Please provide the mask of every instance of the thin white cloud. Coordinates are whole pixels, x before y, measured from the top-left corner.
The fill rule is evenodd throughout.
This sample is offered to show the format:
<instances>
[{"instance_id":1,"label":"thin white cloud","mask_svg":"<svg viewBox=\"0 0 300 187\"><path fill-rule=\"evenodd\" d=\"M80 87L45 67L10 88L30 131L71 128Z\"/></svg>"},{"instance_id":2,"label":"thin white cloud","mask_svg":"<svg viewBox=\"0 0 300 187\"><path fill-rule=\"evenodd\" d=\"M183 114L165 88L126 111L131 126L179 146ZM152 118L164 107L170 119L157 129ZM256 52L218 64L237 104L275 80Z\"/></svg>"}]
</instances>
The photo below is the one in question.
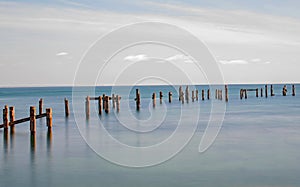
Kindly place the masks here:
<instances>
[{"instance_id":1,"label":"thin white cloud","mask_svg":"<svg viewBox=\"0 0 300 187\"><path fill-rule=\"evenodd\" d=\"M261 62L262 60L258 58L254 58L256 59L251 59L251 62Z\"/></svg>"},{"instance_id":2,"label":"thin white cloud","mask_svg":"<svg viewBox=\"0 0 300 187\"><path fill-rule=\"evenodd\" d=\"M55 55L57 56L65 56L69 54L66 52L60 52Z\"/></svg>"},{"instance_id":3,"label":"thin white cloud","mask_svg":"<svg viewBox=\"0 0 300 187\"><path fill-rule=\"evenodd\" d=\"M222 64L244 64L242 65L246 64L249 64L248 61L244 60L220 60L219 62Z\"/></svg>"},{"instance_id":4,"label":"thin white cloud","mask_svg":"<svg viewBox=\"0 0 300 187\"><path fill-rule=\"evenodd\" d=\"M150 58L146 55L144 54L140 54L138 55L132 55L124 57L124 60L135 62L148 60Z\"/></svg>"},{"instance_id":5,"label":"thin white cloud","mask_svg":"<svg viewBox=\"0 0 300 187\"><path fill-rule=\"evenodd\" d=\"M171 56L165 59L167 61L179 61L179 60L184 62L187 63L193 63L193 59L192 61L191 58L188 57L188 56L180 54L176 54L178 55Z\"/></svg>"}]
</instances>

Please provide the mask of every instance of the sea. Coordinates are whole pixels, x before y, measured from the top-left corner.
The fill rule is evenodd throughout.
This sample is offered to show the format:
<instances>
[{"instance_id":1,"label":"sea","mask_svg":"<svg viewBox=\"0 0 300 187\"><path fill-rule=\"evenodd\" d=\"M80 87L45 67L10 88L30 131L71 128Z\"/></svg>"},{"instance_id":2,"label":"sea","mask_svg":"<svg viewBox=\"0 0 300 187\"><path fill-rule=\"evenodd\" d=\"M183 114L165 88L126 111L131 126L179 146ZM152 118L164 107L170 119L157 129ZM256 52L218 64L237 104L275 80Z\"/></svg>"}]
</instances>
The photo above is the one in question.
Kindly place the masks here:
<instances>
[{"instance_id":1,"label":"sea","mask_svg":"<svg viewBox=\"0 0 300 187\"><path fill-rule=\"evenodd\" d=\"M3 129L0 129L0 187L37 187L41 186L70 187L94 186L113 187L161 187L165 186L180 187L197 187L300 187L300 98L297 90L300 86L296 84L296 96L292 96L291 85L287 85L287 96L282 96L282 84L273 85L275 96L270 96L270 87L268 87L268 97L261 96L260 88L264 89L264 85L228 85L229 101L225 101L223 85L203 85L189 86L189 101L183 104L179 101L178 92L179 86L120 86L112 87L108 86L86 87L36 87L0 88L0 106L15 106L15 119L29 117L29 107L34 105L38 109L38 99L43 98L43 108L53 108L53 123L52 132L48 131L45 118L36 119L36 135L30 135L29 122L17 124L14 133L5 134ZM97 97L104 94L109 96L113 94L121 96L119 112L113 105L110 100L109 113L98 114L98 100L90 100L90 116L86 117L86 96ZM255 89L259 87L259 98L253 91L249 91L246 99L240 99L240 89ZM139 89L141 100L140 109L136 111L136 89ZM70 116L66 118L64 102L65 98L69 100ZM192 101L191 94L194 89L200 90L198 100ZM215 98L215 89L223 89L223 96L222 100ZM152 94L156 92L156 103L153 107ZM168 92L172 92L172 102L169 103ZM205 101L201 97L202 89L205 90ZM159 91L163 92L163 97L160 102ZM207 99L207 92L210 88L210 100ZM187 86L182 86L184 93Z\"/></svg>"}]
</instances>

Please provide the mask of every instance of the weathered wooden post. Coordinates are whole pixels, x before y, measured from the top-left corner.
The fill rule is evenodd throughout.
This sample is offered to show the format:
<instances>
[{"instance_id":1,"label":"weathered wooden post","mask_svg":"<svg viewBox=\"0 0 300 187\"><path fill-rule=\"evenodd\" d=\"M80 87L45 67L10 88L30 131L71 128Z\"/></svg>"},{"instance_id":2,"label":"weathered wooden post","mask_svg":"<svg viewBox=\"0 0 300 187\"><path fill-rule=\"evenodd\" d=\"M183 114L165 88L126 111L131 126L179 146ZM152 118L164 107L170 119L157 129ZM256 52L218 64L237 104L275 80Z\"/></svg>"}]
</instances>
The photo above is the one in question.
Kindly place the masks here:
<instances>
[{"instance_id":1,"label":"weathered wooden post","mask_svg":"<svg viewBox=\"0 0 300 187\"><path fill-rule=\"evenodd\" d=\"M208 89L207 92L207 98L209 101L210 97L210 89Z\"/></svg>"},{"instance_id":2,"label":"weathered wooden post","mask_svg":"<svg viewBox=\"0 0 300 187\"><path fill-rule=\"evenodd\" d=\"M180 93L180 98L182 99L180 99L183 105L184 103L184 94L182 90Z\"/></svg>"},{"instance_id":3,"label":"weathered wooden post","mask_svg":"<svg viewBox=\"0 0 300 187\"><path fill-rule=\"evenodd\" d=\"M139 89L136 89L136 99L135 97L136 105L136 110L139 111L140 109L140 94Z\"/></svg>"},{"instance_id":4,"label":"weathered wooden post","mask_svg":"<svg viewBox=\"0 0 300 187\"><path fill-rule=\"evenodd\" d=\"M121 97L118 95L116 95L116 100L117 112L119 112L120 108L120 101Z\"/></svg>"},{"instance_id":5,"label":"weathered wooden post","mask_svg":"<svg viewBox=\"0 0 300 187\"><path fill-rule=\"evenodd\" d=\"M172 101L172 92L169 92L168 94L169 98L168 96L169 100L169 103L173 102Z\"/></svg>"},{"instance_id":6,"label":"weathered wooden post","mask_svg":"<svg viewBox=\"0 0 300 187\"><path fill-rule=\"evenodd\" d=\"M270 90L271 94L270 92L271 96L275 96L273 88L273 86L272 84L270 88L271 92Z\"/></svg>"},{"instance_id":7,"label":"weathered wooden post","mask_svg":"<svg viewBox=\"0 0 300 187\"><path fill-rule=\"evenodd\" d=\"M34 106L30 106L30 130L31 134L35 134L36 130L36 108Z\"/></svg>"},{"instance_id":8,"label":"weathered wooden post","mask_svg":"<svg viewBox=\"0 0 300 187\"><path fill-rule=\"evenodd\" d=\"M163 95L162 91L159 92L160 104L162 104L162 101Z\"/></svg>"},{"instance_id":9,"label":"weathered wooden post","mask_svg":"<svg viewBox=\"0 0 300 187\"><path fill-rule=\"evenodd\" d=\"M220 90L220 100L222 100L222 90Z\"/></svg>"},{"instance_id":10,"label":"weathered wooden post","mask_svg":"<svg viewBox=\"0 0 300 187\"><path fill-rule=\"evenodd\" d=\"M67 98L64 99L65 107L65 116L68 117L69 117L70 110L69 109L69 103Z\"/></svg>"},{"instance_id":11,"label":"weathered wooden post","mask_svg":"<svg viewBox=\"0 0 300 187\"><path fill-rule=\"evenodd\" d=\"M9 125L10 127L10 131L12 135L14 132L15 127L14 123L15 119L15 111L13 106L9 107L10 124Z\"/></svg>"},{"instance_id":12,"label":"weathered wooden post","mask_svg":"<svg viewBox=\"0 0 300 187\"><path fill-rule=\"evenodd\" d=\"M216 89L215 92L215 99L218 99L218 89Z\"/></svg>"},{"instance_id":13,"label":"weathered wooden post","mask_svg":"<svg viewBox=\"0 0 300 187\"><path fill-rule=\"evenodd\" d=\"M282 91L283 96L286 96L287 94L287 89L285 84Z\"/></svg>"},{"instance_id":14,"label":"weathered wooden post","mask_svg":"<svg viewBox=\"0 0 300 187\"><path fill-rule=\"evenodd\" d=\"M201 96L202 100L205 100L205 93L203 92L205 92L202 88L202 95Z\"/></svg>"},{"instance_id":15,"label":"weathered wooden post","mask_svg":"<svg viewBox=\"0 0 300 187\"><path fill-rule=\"evenodd\" d=\"M292 96L295 96L296 95L295 90L295 85L292 85Z\"/></svg>"},{"instance_id":16,"label":"weathered wooden post","mask_svg":"<svg viewBox=\"0 0 300 187\"><path fill-rule=\"evenodd\" d=\"M115 94L112 94L112 103L114 109L116 105L115 100Z\"/></svg>"},{"instance_id":17,"label":"weathered wooden post","mask_svg":"<svg viewBox=\"0 0 300 187\"><path fill-rule=\"evenodd\" d=\"M243 89L240 89L240 98L242 101L243 97Z\"/></svg>"},{"instance_id":18,"label":"weathered wooden post","mask_svg":"<svg viewBox=\"0 0 300 187\"><path fill-rule=\"evenodd\" d=\"M9 124L9 120L8 119L9 115L8 111L8 107L6 104L3 110L3 118L4 130L6 134L8 132Z\"/></svg>"},{"instance_id":19,"label":"weathered wooden post","mask_svg":"<svg viewBox=\"0 0 300 187\"><path fill-rule=\"evenodd\" d=\"M43 109L43 100L44 99L40 98L39 103L39 114L42 114L43 112L42 113Z\"/></svg>"},{"instance_id":20,"label":"weathered wooden post","mask_svg":"<svg viewBox=\"0 0 300 187\"><path fill-rule=\"evenodd\" d=\"M154 93L153 92L152 97L153 109L156 105L156 93Z\"/></svg>"},{"instance_id":21,"label":"weathered wooden post","mask_svg":"<svg viewBox=\"0 0 300 187\"><path fill-rule=\"evenodd\" d=\"M228 102L228 85L225 85L225 101Z\"/></svg>"},{"instance_id":22,"label":"weathered wooden post","mask_svg":"<svg viewBox=\"0 0 300 187\"><path fill-rule=\"evenodd\" d=\"M269 86L265 85L265 96L267 99L268 95L268 87Z\"/></svg>"},{"instance_id":23,"label":"weathered wooden post","mask_svg":"<svg viewBox=\"0 0 300 187\"><path fill-rule=\"evenodd\" d=\"M179 101L181 101L181 98L182 94L181 96L182 90L182 86L180 86L179 89Z\"/></svg>"},{"instance_id":24,"label":"weathered wooden post","mask_svg":"<svg viewBox=\"0 0 300 187\"><path fill-rule=\"evenodd\" d=\"M103 110L105 110L105 105L106 107L105 100L105 96L107 95L103 94L102 96Z\"/></svg>"},{"instance_id":25,"label":"weathered wooden post","mask_svg":"<svg viewBox=\"0 0 300 187\"><path fill-rule=\"evenodd\" d=\"M247 99L247 89L244 89L245 99Z\"/></svg>"},{"instance_id":26,"label":"weathered wooden post","mask_svg":"<svg viewBox=\"0 0 300 187\"><path fill-rule=\"evenodd\" d=\"M86 114L86 118L89 118L90 112L90 97L88 96L87 95L85 104Z\"/></svg>"},{"instance_id":27,"label":"weathered wooden post","mask_svg":"<svg viewBox=\"0 0 300 187\"><path fill-rule=\"evenodd\" d=\"M105 96L105 100L104 98L105 104L105 110L104 108L105 112L105 113L109 113L110 108L109 107L109 103L110 97L109 96Z\"/></svg>"},{"instance_id":28,"label":"weathered wooden post","mask_svg":"<svg viewBox=\"0 0 300 187\"><path fill-rule=\"evenodd\" d=\"M101 115L102 115L102 103L103 99L102 96L99 96L98 99L98 114Z\"/></svg>"},{"instance_id":29,"label":"weathered wooden post","mask_svg":"<svg viewBox=\"0 0 300 187\"><path fill-rule=\"evenodd\" d=\"M263 88L261 88L261 97L263 97Z\"/></svg>"},{"instance_id":30,"label":"weathered wooden post","mask_svg":"<svg viewBox=\"0 0 300 187\"><path fill-rule=\"evenodd\" d=\"M199 93L198 94L198 89L196 89L195 93L196 101L198 101L198 97Z\"/></svg>"},{"instance_id":31,"label":"weathered wooden post","mask_svg":"<svg viewBox=\"0 0 300 187\"><path fill-rule=\"evenodd\" d=\"M194 102L195 98L195 94L193 89L192 91L192 102Z\"/></svg>"},{"instance_id":32,"label":"weathered wooden post","mask_svg":"<svg viewBox=\"0 0 300 187\"><path fill-rule=\"evenodd\" d=\"M189 90L188 86L186 86L185 95L186 102L189 103Z\"/></svg>"},{"instance_id":33,"label":"weathered wooden post","mask_svg":"<svg viewBox=\"0 0 300 187\"><path fill-rule=\"evenodd\" d=\"M52 108L47 108L46 111L46 123L48 128L48 132L52 130Z\"/></svg>"},{"instance_id":34,"label":"weathered wooden post","mask_svg":"<svg viewBox=\"0 0 300 187\"><path fill-rule=\"evenodd\" d=\"M256 97L259 97L259 90L260 89L256 88Z\"/></svg>"}]
</instances>

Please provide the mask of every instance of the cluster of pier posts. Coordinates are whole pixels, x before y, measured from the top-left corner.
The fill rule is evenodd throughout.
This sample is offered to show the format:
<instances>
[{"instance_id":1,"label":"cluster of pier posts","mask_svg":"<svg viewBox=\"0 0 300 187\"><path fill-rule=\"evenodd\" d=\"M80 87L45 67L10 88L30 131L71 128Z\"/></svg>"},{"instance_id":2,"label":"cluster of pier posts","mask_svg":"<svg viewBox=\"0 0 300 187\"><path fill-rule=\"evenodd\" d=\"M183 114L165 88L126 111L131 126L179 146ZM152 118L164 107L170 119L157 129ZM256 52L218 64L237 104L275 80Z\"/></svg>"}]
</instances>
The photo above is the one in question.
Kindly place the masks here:
<instances>
[{"instance_id":1,"label":"cluster of pier posts","mask_svg":"<svg viewBox=\"0 0 300 187\"><path fill-rule=\"evenodd\" d=\"M256 89L240 89L240 99L244 99L243 98L247 99L248 97L247 92L250 91L255 91L256 98L257 97L259 97L259 88L254 88ZM287 87L288 86L284 85L282 90L282 94L283 96L287 96L287 91L288 93ZM271 97L275 96L274 91L273 85L270 85L270 95ZM268 96L268 85L266 85L264 86L265 94L266 99ZM292 96L295 96L296 95L295 90L295 85L292 85ZM263 88L260 88L260 96L263 97Z\"/></svg>"},{"instance_id":2,"label":"cluster of pier posts","mask_svg":"<svg viewBox=\"0 0 300 187\"><path fill-rule=\"evenodd\" d=\"M15 125L18 124L29 121L30 123L30 128L29 128L32 135L36 133L36 119L46 117L46 123L48 128L48 132L52 130L52 110L51 108L47 108L45 113L41 112L43 111L43 101L41 98L39 101L39 114L36 114L36 107L34 106L30 106L29 113L29 117L24 118L17 120L15 120L15 108L12 106L8 107L7 105L4 106L3 113L3 124L0 125L0 128L4 128L4 132L8 132L9 126L10 128L11 133L14 133L15 129Z\"/></svg>"}]
</instances>

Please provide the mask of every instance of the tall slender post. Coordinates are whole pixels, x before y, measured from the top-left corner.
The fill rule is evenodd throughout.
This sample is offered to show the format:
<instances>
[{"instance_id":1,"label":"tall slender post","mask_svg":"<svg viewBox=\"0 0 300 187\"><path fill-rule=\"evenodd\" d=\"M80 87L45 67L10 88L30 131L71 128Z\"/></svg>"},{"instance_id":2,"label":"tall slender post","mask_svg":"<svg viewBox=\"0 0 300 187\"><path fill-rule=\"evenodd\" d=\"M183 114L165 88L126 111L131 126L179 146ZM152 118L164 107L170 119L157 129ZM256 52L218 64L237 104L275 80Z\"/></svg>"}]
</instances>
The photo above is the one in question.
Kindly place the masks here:
<instances>
[{"instance_id":1,"label":"tall slender post","mask_svg":"<svg viewBox=\"0 0 300 187\"><path fill-rule=\"evenodd\" d=\"M282 91L283 96L286 96L287 94L287 88L285 84Z\"/></svg>"},{"instance_id":2,"label":"tall slender post","mask_svg":"<svg viewBox=\"0 0 300 187\"><path fill-rule=\"evenodd\" d=\"M119 112L120 108L120 101L121 97L118 95L116 95L116 100L117 112Z\"/></svg>"},{"instance_id":3,"label":"tall slender post","mask_svg":"<svg viewBox=\"0 0 300 187\"><path fill-rule=\"evenodd\" d=\"M65 116L68 117L69 117L70 110L69 109L69 103L67 98L64 99L65 107Z\"/></svg>"},{"instance_id":4,"label":"tall slender post","mask_svg":"<svg viewBox=\"0 0 300 187\"><path fill-rule=\"evenodd\" d=\"M39 103L39 114L42 114L43 104L43 100L44 99L40 98Z\"/></svg>"},{"instance_id":5,"label":"tall slender post","mask_svg":"<svg viewBox=\"0 0 300 187\"><path fill-rule=\"evenodd\" d=\"M109 106L109 102L110 98L109 96L105 96L105 100L104 98L105 104L105 110L104 108L105 112L105 113L109 113L109 108L110 110Z\"/></svg>"},{"instance_id":6,"label":"tall slender post","mask_svg":"<svg viewBox=\"0 0 300 187\"><path fill-rule=\"evenodd\" d=\"M240 89L240 98L242 101L243 97L243 89Z\"/></svg>"},{"instance_id":7,"label":"tall slender post","mask_svg":"<svg viewBox=\"0 0 300 187\"><path fill-rule=\"evenodd\" d=\"M201 94L202 98L201 96L202 100L205 100L205 93L203 92L205 92L202 88L202 96Z\"/></svg>"},{"instance_id":8,"label":"tall slender post","mask_svg":"<svg viewBox=\"0 0 300 187\"><path fill-rule=\"evenodd\" d=\"M260 89L256 88L256 97L259 97L259 90Z\"/></svg>"},{"instance_id":9,"label":"tall slender post","mask_svg":"<svg viewBox=\"0 0 300 187\"><path fill-rule=\"evenodd\" d=\"M228 98L228 85L225 85L225 100L227 103L229 99Z\"/></svg>"},{"instance_id":10,"label":"tall slender post","mask_svg":"<svg viewBox=\"0 0 300 187\"><path fill-rule=\"evenodd\" d=\"M268 87L269 86L265 85L265 96L267 99L268 95Z\"/></svg>"},{"instance_id":11,"label":"tall slender post","mask_svg":"<svg viewBox=\"0 0 300 187\"><path fill-rule=\"evenodd\" d=\"M169 100L169 103L173 102L172 101L172 92L169 92L168 94L169 98L168 96Z\"/></svg>"},{"instance_id":12,"label":"tall slender post","mask_svg":"<svg viewBox=\"0 0 300 187\"><path fill-rule=\"evenodd\" d=\"M162 104L162 101L163 95L162 91L159 92L160 104Z\"/></svg>"},{"instance_id":13,"label":"tall slender post","mask_svg":"<svg viewBox=\"0 0 300 187\"><path fill-rule=\"evenodd\" d=\"M86 98L86 103L85 101L86 106L85 104L86 114L86 118L89 118L90 114L90 98L88 95Z\"/></svg>"},{"instance_id":14,"label":"tall slender post","mask_svg":"<svg viewBox=\"0 0 300 187\"><path fill-rule=\"evenodd\" d=\"M181 101L181 96L182 90L182 86L180 86L179 89L179 101Z\"/></svg>"},{"instance_id":15,"label":"tall slender post","mask_svg":"<svg viewBox=\"0 0 300 187\"><path fill-rule=\"evenodd\" d=\"M136 89L136 99L135 97L136 105L136 110L139 111L140 109L140 94L139 89Z\"/></svg>"},{"instance_id":16,"label":"tall slender post","mask_svg":"<svg viewBox=\"0 0 300 187\"><path fill-rule=\"evenodd\" d=\"M220 100L222 100L222 90L220 90Z\"/></svg>"},{"instance_id":17,"label":"tall slender post","mask_svg":"<svg viewBox=\"0 0 300 187\"><path fill-rule=\"evenodd\" d=\"M36 130L36 108L34 106L30 106L30 130L31 134L35 134Z\"/></svg>"},{"instance_id":18,"label":"tall slender post","mask_svg":"<svg viewBox=\"0 0 300 187\"><path fill-rule=\"evenodd\" d=\"M218 99L218 89L216 89L215 92L215 99Z\"/></svg>"},{"instance_id":19,"label":"tall slender post","mask_svg":"<svg viewBox=\"0 0 300 187\"><path fill-rule=\"evenodd\" d=\"M187 85L186 88L185 94L186 102L189 103L189 89Z\"/></svg>"},{"instance_id":20,"label":"tall slender post","mask_svg":"<svg viewBox=\"0 0 300 187\"><path fill-rule=\"evenodd\" d=\"M295 90L295 85L292 85L292 96L295 96L296 95Z\"/></svg>"},{"instance_id":21,"label":"tall slender post","mask_svg":"<svg viewBox=\"0 0 300 187\"><path fill-rule=\"evenodd\" d=\"M195 98L195 94L193 89L192 91L192 102L194 102Z\"/></svg>"},{"instance_id":22,"label":"tall slender post","mask_svg":"<svg viewBox=\"0 0 300 187\"><path fill-rule=\"evenodd\" d=\"M52 108L47 108L46 111L46 121L48 129L48 132L52 130Z\"/></svg>"},{"instance_id":23,"label":"tall slender post","mask_svg":"<svg viewBox=\"0 0 300 187\"><path fill-rule=\"evenodd\" d=\"M15 119L15 111L13 106L9 107L9 113L10 119L10 123L9 127L10 125L10 131L12 135L14 132L15 127L14 123Z\"/></svg>"},{"instance_id":24,"label":"tall slender post","mask_svg":"<svg viewBox=\"0 0 300 187\"><path fill-rule=\"evenodd\" d=\"M102 96L102 100L103 106L102 105L103 109L104 111L105 109L106 104L105 101L105 96L107 95L103 94Z\"/></svg>"},{"instance_id":25,"label":"tall slender post","mask_svg":"<svg viewBox=\"0 0 300 187\"><path fill-rule=\"evenodd\" d=\"M4 130L6 134L8 132L9 124L9 120L8 119L9 115L8 111L8 107L6 104L3 110L3 118Z\"/></svg>"},{"instance_id":26,"label":"tall slender post","mask_svg":"<svg viewBox=\"0 0 300 187\"><path fill-rule=\"evenodd\" d=\"M273 88L273 85L271 85L270 90L271 94L270 92L271 96L275 96Z\"/></svg>"},{"instance_id":27,"label":"tall slender post","mask_svg":"<svg viewBox=\"0 0 300 187\"><path fill-rule=\"evenodd\" d=\"M114 109L116 105L115 100L115 94L112 94L112 103Z\"/></svg>"},{"instance_id":28,"label":"tall slender post","mask_svg":"<svg viewBox=\"0 0 300 187\"><path fill-rule=\"evenodd\" d=\"M98 114L101 115L102 115L102 104L103 100L102 96L99 96L98 99Z\"/></svg>"},{"instance_id":29,"label":"tall slender post","mask_svg":"<svg viewBox=\"0 0 300 187\"><path fill-rule=\"evenodd\" d=\"M263 97L263 88L261 88L261 97Z\"/></svg>"},{"instance_id":30,"label":"tall slender post","mask_svg":"<svg viewBox=\"0 0 300 187\"><path fill-rule=\"evenodd\" d=\"M208 89L207 92L207 98L209 101L210 97L210 89Z\"/></svg>"},{"instance_id":31,"label":"tall slender post","mask_svg":"<svg viewBox=\"0 0 300 187\"><path fill-rule=\"evenodd\" d=\"M245 99L247 99L247 89L244 89Z\"/></svg>"},{"instance_id":32,"label":"tall slender post","mask_svg":"<svg viewBox=\"0 0 300 187\"><path fill-rule=\"evenodd\" d=\"M198 94L198 89L196 89L195 93L196 101L198 101L198 97L199 93Z\"/></svg>"},{"instance_id":33,"label":"tall slender post","mask_svg":"<svg viewBox=\"0 0 300 187\"><path fill-rule=\"evenodd\" d=\"M156 93L154 93L153 92L152 97L153 108L155 108L156 104Z\"/></svg>"}]
</instances>

